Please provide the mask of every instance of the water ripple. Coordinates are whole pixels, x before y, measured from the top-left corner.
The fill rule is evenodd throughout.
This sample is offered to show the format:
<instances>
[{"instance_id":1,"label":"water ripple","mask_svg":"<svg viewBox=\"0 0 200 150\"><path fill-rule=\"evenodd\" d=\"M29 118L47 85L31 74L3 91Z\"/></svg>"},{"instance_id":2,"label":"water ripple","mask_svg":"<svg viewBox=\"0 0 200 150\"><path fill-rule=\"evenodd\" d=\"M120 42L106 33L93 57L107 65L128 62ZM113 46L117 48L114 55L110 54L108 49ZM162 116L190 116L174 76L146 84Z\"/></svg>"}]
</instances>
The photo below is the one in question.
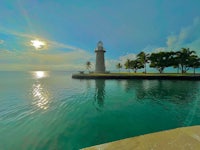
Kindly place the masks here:
<instances>
[{"instance_id":1,"label":"water ripple","mask_svg":"<svg viewBox=\"0 0 200 150\"><path fill-rule=\"evenodd\" d=\"M15 74L16 78L4 77L6 81L1 81L5 84L6 82L9 86L2 86L1 89L3 92L0 96L0 142L5 144L4 149L13 149L14 146L17 149L47 149L51 148L60 149L76 149L100 143L142 134L184 126L200 124L200 110L199 106L200 88L200 83L187 81L181 82L152 80L154 81L142 80L73 80L70 75L63 72L45 72L33 73L29 74L21 73Z\"/></svg>"}]
</instances>

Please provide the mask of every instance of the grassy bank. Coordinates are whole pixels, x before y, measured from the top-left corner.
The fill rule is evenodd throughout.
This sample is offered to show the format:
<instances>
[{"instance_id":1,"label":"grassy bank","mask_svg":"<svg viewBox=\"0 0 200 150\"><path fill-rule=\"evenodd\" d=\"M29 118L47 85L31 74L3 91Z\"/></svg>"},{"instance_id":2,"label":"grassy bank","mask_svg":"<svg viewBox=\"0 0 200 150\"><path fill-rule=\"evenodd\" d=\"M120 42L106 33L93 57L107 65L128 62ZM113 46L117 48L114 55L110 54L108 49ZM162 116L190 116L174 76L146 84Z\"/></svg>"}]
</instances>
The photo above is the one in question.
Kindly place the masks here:
<instances>
[{"instance_id":1,"label":"grassy bank","mask_svg":"<svg viewBox=\"0 0 200 150\"><path fill-rule=\"evenodd\" d=\"M130 72L132 73L125 72L122 72L118 73L89 73L79 74L81 75L85 76L83 75L89 76L87 75L92 76L192 76L196 75L194 76L200 75L200 74L186 73L183 74L179 73L161 73L163 74L157 73L145 73L147 74L143 73L134 73Z\"/></svg>"}]
</instances>

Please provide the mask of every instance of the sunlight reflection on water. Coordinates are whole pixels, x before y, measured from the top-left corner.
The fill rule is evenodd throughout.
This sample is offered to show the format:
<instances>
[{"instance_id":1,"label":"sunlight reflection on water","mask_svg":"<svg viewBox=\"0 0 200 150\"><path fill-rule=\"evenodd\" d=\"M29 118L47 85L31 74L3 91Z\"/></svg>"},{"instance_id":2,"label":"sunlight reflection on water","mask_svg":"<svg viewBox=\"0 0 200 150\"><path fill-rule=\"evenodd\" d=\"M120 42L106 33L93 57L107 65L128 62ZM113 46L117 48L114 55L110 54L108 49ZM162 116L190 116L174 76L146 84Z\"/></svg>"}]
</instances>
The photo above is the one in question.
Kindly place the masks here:
<instances>
[{"instance_id":1,"label":"sunlight reflection on water","mask_svg":"<svg viewBox=\"0 0 200 150\"><path fill-rule=\"evenodd\" d=\"M36 71L32 72L32 74L34 78L35 80L36 78L36 82L32 85L32 91L33 101L33 105L35 105L40 108L43 109L47 109L49 106L49 93L47 89L44 85L39 79L45 78L49 76L49 73L45 71Z\"/></svg>"},{"instance_id":2,"label":"sunlight reflection on water","mask_svg":"<svg viewBox=\"0 0 200 150\"><path fill-rule=\"evenodd\" d=\"M34 99L33 104L35 105L42 109L46 109L48 108L49 100L48 92L45 88L44 89L40 83L35 83L37 84L33 84L33 88L32 92L33 96L33 101Z\"/></svg>"},{"instance_id":3,"label":"sunlight reflection on water","mask_svg":"<svg viewBox=\"0 0 200 150\"><path fill-rule=\"evenodd\" d=\"M0 149L25 149L49 149L53 148L62 149L80 149L89 146L116 140L149 133L190 125L196 125L200 124L200 81L146 80L76 80L71 78L71 72L57 72L34 71L26 73L20 72L1 72L0 75L0 121L1 119L0 128Z\"/></svg>"}]
</instances>

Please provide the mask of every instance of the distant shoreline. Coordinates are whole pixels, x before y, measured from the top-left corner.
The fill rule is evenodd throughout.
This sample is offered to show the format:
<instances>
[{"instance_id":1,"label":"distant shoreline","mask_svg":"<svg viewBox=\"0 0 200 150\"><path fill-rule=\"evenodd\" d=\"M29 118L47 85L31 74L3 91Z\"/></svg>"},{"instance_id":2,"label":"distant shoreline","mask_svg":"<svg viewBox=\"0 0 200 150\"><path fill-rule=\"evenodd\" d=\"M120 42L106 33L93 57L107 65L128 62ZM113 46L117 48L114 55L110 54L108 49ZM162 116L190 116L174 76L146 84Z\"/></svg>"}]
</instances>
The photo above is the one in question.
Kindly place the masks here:
<instances>
[{"instance_id":1,"label":"distant shoreline","mask_svg":"<svg viewBox=\"0 0 200 150\"><path fill-rule=\"evenodd\" d=\"M76 73L78 74L73 74L72 77L74 79L140 79L157 80L199 80L200 82L200 74L196 74L190 73L185 74L169 73L164 73L160 74L156 73L146 73L148 74L140 73L104 73L106 74L90 73L91 74L86 73L80 74L82 73Z\"/></svg>"}]
</instances>

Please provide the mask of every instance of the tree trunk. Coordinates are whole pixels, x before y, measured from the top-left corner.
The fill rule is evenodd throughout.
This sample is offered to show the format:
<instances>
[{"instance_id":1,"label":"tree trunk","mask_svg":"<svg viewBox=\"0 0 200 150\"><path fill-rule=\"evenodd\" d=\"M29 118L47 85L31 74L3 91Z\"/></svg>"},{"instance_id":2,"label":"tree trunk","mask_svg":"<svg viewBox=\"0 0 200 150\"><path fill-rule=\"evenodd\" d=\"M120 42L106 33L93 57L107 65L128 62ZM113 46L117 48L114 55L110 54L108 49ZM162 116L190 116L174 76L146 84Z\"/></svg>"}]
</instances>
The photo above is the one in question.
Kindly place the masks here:
<instances>
[{"instance_id":1,"label":"tree trunk","mask_svg":"<svg viewBox=\"0 0 200 150\"><path fill-rule=\"evenodd\" d=\"M184 72L183 65L181 65L181 71L183 75Z\"/></svg>"},{"instance_id":2,"label":"tree trunk","mask_svg":"<svg viewBox=\"0 0 200 150\"><path fill-rule=\"evenodd\" d=\"M135 69L134 72L135 74L137 71L137 69Z\"/></svg>"},{"instance_id":3,"label":"tree trunk","mask_svg":"<svg viewBox=\"0 0 200 150\"><path fill-rule=\"evenodd\" d=\"M159 70L158 68L160 75L162 72L162 68L161 68Z\"/></svg>"}]
</instances>

